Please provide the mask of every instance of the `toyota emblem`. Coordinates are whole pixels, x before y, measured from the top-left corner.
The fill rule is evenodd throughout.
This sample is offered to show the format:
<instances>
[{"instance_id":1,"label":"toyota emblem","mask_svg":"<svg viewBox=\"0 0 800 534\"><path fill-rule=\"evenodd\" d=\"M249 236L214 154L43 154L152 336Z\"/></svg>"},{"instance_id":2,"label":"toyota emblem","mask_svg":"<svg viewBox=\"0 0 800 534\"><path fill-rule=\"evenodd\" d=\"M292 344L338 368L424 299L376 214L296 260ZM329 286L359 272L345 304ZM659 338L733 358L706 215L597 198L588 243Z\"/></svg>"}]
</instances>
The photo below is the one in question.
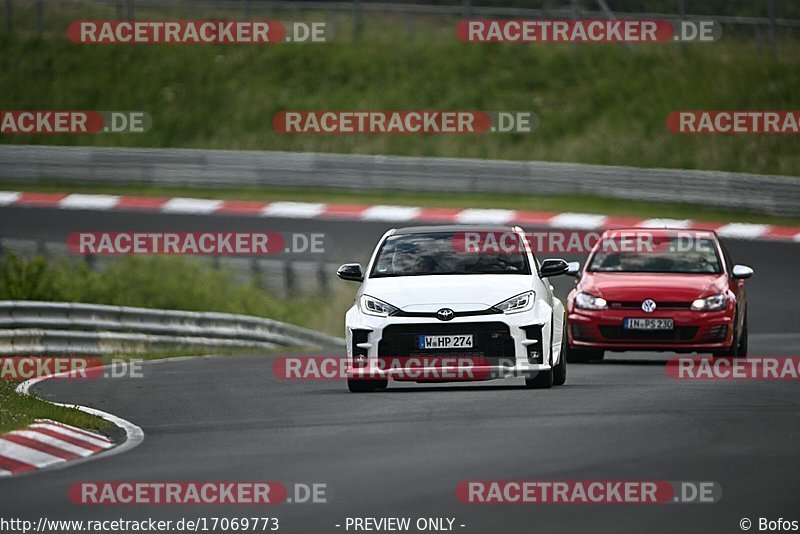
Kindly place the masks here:
<instances>
[{"instance_id":1,"label":"toyota emblem","mask_svg":"<svg viewBox=\"0 0 800 534\"><path fill-rule=\"evenodd\" d=\"M656 308L657 307L655 302L651 299L647 299L642 302L642 303L641 307L644 312L648 313L652 313Z\"/></svg>"},{"instance_id":2,"label":"toyota emblem","mask_svg":"<svg viewBox=\"0 0 800 534\"><path fill-rule=\"evenodd\" d=\"M439 320L444 321L448 321L453 318L455 314L453 310L448 308L444 308L437 311L436 315Z\"/></svg>"}]
</instances>

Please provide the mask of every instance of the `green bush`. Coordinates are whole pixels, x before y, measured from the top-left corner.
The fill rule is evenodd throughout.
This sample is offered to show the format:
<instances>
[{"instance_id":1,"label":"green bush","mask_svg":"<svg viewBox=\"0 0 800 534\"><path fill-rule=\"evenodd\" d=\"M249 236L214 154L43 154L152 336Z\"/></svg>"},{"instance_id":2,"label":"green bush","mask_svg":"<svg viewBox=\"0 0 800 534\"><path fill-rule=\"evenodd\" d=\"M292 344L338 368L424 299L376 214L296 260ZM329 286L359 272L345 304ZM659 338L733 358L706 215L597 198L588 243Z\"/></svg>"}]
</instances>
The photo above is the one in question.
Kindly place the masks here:
<instances>
[{"instance_id":1,"label":"green bush","mask_svg":"<svg viewBox=\"0 0 800 534\"><path fill-rule=\"evenodd\" d=\"M3 259L0 271L0 293L3 299L14 300L60 300L62 295L56 280L56 274L48 265L41 256L27 261L16 255L10 254Z\"/></svg>"},{"instance_id":2,"label":"green bush","mask_svg":"<svg viewBox=\"0 0 800 534\"><path fill-rule=\"evenodd\" d=\"M182 257L162 256L139 257L128 256L115 259L103 270L92 270L82 261L66 258L49 263L41 257L27 259L8 253L0 262L0 300L46 300L134 306L195 311L211 311L248 314L301 324L312 323L319 314L312 313L324 308L318 297L309 296L291 300L283 300L269 294L253 281L246 283L237 282L234 272L224 269L215 269L203 263Z\"/></svg>"}]
</instances>

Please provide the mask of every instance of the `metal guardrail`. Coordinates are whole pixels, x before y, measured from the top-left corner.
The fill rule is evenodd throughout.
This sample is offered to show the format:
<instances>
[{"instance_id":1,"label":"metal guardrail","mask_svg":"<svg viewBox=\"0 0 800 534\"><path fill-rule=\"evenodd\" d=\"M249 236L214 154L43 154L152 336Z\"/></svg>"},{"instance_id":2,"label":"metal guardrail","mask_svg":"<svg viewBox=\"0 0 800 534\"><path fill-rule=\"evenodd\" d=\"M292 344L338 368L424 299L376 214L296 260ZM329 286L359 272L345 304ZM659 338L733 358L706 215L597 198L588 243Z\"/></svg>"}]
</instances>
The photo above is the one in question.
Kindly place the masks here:
<instances>
[{"instance_id":1,"label":"metal guardrail","mask_svg":"<svg viewBox=\"0 0 800 534\"><path fill-rule=\"evenodd\" d=\"M33 301L0 301L0 354L49 354L74 353L98 355L125 352L142 352L154 349L189 347L220 348L331 347L341 345L343 341L334 337L296 326L264 318L244 315L209 312L194 312L76 303Z\"/></svg>"},{"instance_id":2,"label":"metal guardrail","mask_svg":"<svg viewBox=\"0 0 800 534\"><path fill-rule=\"evenodd\" d=\"M81 12L78 18L89 19L108 18L111 12L116 19L135 19L140 11L157 17L159 12L172 17L177 13L184 17L237 17L251 19L306 12L325 17L339 40L343 35L334 29L342 17L349 17L353 41L358 40L370 16L380 24L386 24L385 17L402 17L408 39L414 39L418 32L415 19L419 17L451 19L464 18L511 18L572 19L576 18L663 19L674 21L712 20L724 25L751 31L759 49L767 39L772 60L776 58L779 35L794 35L800 27L800 20L791 17L797 12L775 4L775 0L767 0L766 4L747 10L752 16L738 14L741 8L718 5L721 13L686 13L686 0L677 0L675 13L633 12L612 12L605 0L583 2L562 0L554 5L553 0L541 0L522 7L495 5L500 3L465 0L454 0L450 3L380 2L356 0L343 1L261 0L4 0L0 5L5 32L63 32L63 27L52 23L52 18L62 17L65 7L74 13ZM652 8L652 4L642 3L642 9ZM424 24L420 28L420 34L427 30ZM634 5L628 4L629 9L635 10Z\"/></svg>"},{"instance_id":3,"label":"metal guardrail","mask_svg":"<svg viewBox=\"0 0 800 534\"><path fill-rule=\"evenodd\" d=\"M72 183L168 186L189 186L219 188L264 186L287 186L318 187L360 190L386 190L520 193L540 195L571 194L590 194L627 199L701 204L705 206L742 209L780 215L800 216L800 177L673 169L661 169L528 161L502 161L494 160L249 151L31 146L27 145L1 145L0 150L0 179L6 183L34 183L42 181L65 180Z\"/></svg>"},{"instance_id":4,"label":"metal guardrail","mask_svg":"<svg viewBox=\"0 0 800 534\"><path fill-rule=\"evenodd\" d=\"M451 4L406 3L394 2L365 2L358 0L342 1L270 0L65 0L72 4L115 6L121 12L132 12L136 7L165 8L239 10L247 16L259 11L310 11L356 13L363 12L426 15L439 15L457 17L471 17L573 18L576 14L576 7L548 7L549 2L542 2L542 7L519 7L483 5L466 0L455 1ZM748 25L772 25L790 27L800 27L800 20L774 17L766 9L763 17L727 15L722 14L704 15L674 13L632 12L613 12L617 18L638 19L704 20L712 19L725 24ZM577 9L582 18L607 18L607 12L602 9L588 9L585 5Z\"/></svg>"}]
</instances>

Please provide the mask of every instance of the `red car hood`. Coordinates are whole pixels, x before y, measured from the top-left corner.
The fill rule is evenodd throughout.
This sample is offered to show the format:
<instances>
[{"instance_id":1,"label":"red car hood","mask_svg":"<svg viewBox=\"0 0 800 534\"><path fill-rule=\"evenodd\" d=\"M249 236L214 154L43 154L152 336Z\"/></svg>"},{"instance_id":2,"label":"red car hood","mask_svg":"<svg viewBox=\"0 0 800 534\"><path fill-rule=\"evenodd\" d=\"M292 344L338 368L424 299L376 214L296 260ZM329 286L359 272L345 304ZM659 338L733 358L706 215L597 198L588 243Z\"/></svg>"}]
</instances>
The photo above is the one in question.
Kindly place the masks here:
<instances>
[{"instance_id":1,"label":"red car hood","mask_svg":"<svg viewBox=\"0 0 800 534\"><path fill-rule=\"evenodd\" d=\"M587 272L581 282L581 290L596 296L602 297L609 301L631 301L648 299L675 302L689 301L710 295L724 292L726 287L726 279L724 275L710 274L629 273L591 273Z\"/></svg>"}]
</instances>

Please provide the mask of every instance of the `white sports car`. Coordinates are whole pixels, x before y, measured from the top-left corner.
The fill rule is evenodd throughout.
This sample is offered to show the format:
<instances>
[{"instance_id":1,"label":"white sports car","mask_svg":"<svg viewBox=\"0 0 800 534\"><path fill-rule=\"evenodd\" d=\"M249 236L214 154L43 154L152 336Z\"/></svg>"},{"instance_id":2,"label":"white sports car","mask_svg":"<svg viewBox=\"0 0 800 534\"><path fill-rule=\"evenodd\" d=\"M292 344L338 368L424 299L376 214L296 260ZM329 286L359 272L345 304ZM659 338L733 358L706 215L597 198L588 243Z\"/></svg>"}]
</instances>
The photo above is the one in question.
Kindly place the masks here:
<instances>
[{"instance_id":1,"label":"white sports car","mask_svg":"<svg viewBox=\"0 0 800 534\"><path fill-rule=\"evenodd\" d=\"M349 390L353 392L368 392L385 389L389 379L422 382L472 381L523 377L528 388L546 388L566 382L566 358L561 355L565 332L565 311L562 302L554 296L548 277L566 273L570 266L562 259L537 261L521 228L490 226L426 226L390 230L379 241L365 272L358 263L345 264L339 268L338 275L341 279L362 282L353 305L346 314L346 336L349 365L347 370Z\"/></svg>"}]
</instances>

